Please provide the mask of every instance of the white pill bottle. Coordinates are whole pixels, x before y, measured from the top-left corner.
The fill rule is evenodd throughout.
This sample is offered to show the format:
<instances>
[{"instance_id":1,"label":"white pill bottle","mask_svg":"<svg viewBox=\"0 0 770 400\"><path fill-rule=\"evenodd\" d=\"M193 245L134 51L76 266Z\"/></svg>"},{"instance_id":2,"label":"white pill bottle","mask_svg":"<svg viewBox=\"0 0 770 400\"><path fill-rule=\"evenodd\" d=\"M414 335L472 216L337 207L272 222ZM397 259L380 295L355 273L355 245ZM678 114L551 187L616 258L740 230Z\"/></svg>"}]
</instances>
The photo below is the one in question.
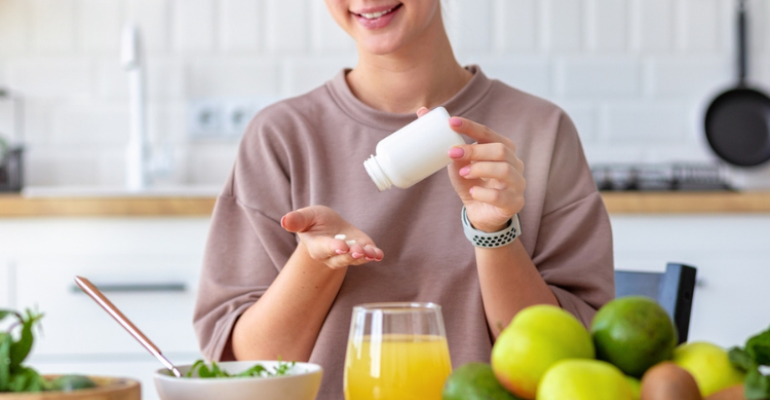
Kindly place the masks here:
<instances>
[{"instance_id":1,"label":"white pill bottle","mask_svg":"<svg viewBox=\"0 0 770 400\"><path fill-rule=\"evenodd\" d=\"M466 143L461 136L450 128L449 121L450 116L444 107L438 107L380 141L376 147L376 153L364 162L364 167L380 192L395 186L404 189L410 187L445 167L453 161L448 154L449 149L457 145L462 145Z\"/></svg>"}]
</instances>

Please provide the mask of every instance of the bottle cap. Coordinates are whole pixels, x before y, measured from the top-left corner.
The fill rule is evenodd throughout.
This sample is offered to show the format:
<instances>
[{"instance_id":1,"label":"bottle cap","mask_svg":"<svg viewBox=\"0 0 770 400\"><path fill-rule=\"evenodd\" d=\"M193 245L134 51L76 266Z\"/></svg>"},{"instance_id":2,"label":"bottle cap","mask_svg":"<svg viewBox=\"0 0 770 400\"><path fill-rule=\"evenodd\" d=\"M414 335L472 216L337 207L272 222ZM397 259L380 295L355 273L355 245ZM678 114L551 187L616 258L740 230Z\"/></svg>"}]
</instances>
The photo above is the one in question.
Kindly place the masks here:
<instances>
[{"instance_id":1,"label":"bottle cap","mask_svg":"<svg viewBox=\"0 0 770 400\"><path fill-rule=\"evenodd\" d=\"M377 187L380 192L384 191L388 189L393 185L391 181L382 169L377 160L375 155L373 155L363 163L366 170L370 177Z\"/></svg>"}]
</instances>

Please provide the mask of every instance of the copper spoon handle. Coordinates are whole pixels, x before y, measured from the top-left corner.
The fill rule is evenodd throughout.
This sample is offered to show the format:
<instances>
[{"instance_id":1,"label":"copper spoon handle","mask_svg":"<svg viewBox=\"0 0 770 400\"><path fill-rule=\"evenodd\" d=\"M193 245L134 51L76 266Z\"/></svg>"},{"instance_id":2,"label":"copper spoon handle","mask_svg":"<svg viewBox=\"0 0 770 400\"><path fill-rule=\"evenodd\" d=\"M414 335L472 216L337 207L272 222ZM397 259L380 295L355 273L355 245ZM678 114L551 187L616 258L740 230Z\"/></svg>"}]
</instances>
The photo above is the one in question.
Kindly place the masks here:
<instances>
[{"instance_id":1,"label":"copper spoon handle","mask_svg":"<svg viewBox=\"0 0 770 400\"><path fill-rule=\"evenodd\" d=\"M154 356L170 370L177 377L183 376L178 369L164 356L162 355L160 350L115 306L87 279L76 275L75 281L78 286L95 301L138 341Z\"/></svg>"}]
</instances>

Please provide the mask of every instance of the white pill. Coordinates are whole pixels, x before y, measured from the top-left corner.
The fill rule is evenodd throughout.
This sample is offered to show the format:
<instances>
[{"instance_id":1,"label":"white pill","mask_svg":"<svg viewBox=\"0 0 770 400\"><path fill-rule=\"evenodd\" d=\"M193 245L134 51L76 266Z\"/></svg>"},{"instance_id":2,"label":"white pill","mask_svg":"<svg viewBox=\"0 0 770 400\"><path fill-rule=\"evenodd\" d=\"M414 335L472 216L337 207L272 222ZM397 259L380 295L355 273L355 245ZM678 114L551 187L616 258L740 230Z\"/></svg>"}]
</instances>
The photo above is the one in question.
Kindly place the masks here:
<instances>
[{"instance_id":1,"label":"white pill","mask_svg":"<svg viewBox=\"0 0 770 400\"><path fill-rule=\"evenodd\" d=\"M346 240L346 242L348 246L352 246L352 245L356 244L356 240L352 239L350 240Z\"/></svg>"},{"instance_id":2,"label":"white pill","mask_svg":"<svg viewBox=\"0 0 770 400\"><path fill-rule=\"evenodd\" d=\"M334 239L340 240L344 240L346 239L346 235L344 234L338 234L334 236Z\"/></svg>"}]
</instances>

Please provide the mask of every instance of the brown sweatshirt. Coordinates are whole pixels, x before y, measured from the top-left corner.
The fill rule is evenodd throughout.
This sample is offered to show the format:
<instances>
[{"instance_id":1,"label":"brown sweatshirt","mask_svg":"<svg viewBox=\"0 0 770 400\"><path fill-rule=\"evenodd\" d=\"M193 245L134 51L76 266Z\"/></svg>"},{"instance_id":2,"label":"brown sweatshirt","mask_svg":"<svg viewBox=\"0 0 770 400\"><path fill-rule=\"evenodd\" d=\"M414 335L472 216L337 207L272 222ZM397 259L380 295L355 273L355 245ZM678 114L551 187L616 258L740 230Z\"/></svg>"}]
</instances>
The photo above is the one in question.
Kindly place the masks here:
<instances>
[{"instance_id":1,"label":"brown sweatshirt","mask_svg":"<svg viewBox=\"0 0 770 400\"><path fill-rule=\"evenodd\" d=\"M343 400L342 383L345 349L353 306L361 303L395 301L435 302L442 306L453 367L472 361L489 361L492 344L482 303L473 247L463 234L460 216L462 204L443 170L410 188L379 192L361 164L374 152L377 142L417 118L414 114L395 114L375 110L359 101L347 87L344 70L326 84L302 96L282 101L261 111L250 124L242 140L234 167L213 213L193 323L205 357L220 360L235 320L267 290L297 246L297 236L281 228L279 219L289 211L312 205L326 205L368 234L385 253L385 260L349 268L339 293L324 322L309 361L325 368L319 400ZM568 116L553 104L486 77L477 66L469 66L474 78L458 93L444 104L450 114L472 119L512 139L525 166L526 203L520 214L523 235L519 239L564 309L589 325L596 309L614 297L614 281L611 230L608 215L594 183L575 128ZM517 290L517 282L510 282L510 290Z\"/></svg>"}]
</instances>

